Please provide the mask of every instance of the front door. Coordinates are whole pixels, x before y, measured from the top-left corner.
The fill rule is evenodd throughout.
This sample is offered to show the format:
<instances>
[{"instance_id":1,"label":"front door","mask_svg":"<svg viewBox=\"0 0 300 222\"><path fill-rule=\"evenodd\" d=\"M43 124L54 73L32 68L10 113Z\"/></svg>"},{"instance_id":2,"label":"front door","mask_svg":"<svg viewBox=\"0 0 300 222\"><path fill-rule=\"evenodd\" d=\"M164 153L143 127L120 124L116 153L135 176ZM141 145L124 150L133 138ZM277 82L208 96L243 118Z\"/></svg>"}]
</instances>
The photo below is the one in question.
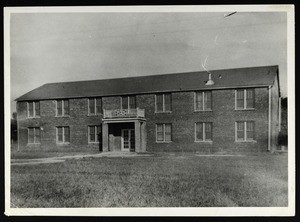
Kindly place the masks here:
<instances>
[{"instance_id":1,"label":"front door","mask_svg":"<svg viewBox=\"0 0 300 222\"><path fill-rule=\"evenodd\" d=\"M122 151L127 151L134 150L135 148L135 134L133 129L122 129Z\"/></svg>"}]
</instances>

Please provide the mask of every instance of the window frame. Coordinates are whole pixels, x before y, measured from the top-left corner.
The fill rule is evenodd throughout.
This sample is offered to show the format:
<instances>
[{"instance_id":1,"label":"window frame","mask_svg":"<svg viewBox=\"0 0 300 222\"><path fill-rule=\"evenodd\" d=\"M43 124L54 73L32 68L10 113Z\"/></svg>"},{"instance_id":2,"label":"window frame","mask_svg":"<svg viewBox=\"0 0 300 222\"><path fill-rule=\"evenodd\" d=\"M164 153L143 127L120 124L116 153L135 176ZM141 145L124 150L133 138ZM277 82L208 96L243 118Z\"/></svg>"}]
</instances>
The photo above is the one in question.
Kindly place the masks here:
<instances>
[{"instance_id":1,"label":"window frame","mask_svg":"<svg viewBox=\"0 0 300 222\"><path fill-rule=\"evenodd\" d=\"M235 121L235 142L256 142L255 135L255 121L249 120L251 121L246 121L242 120L244 121ZM250 122L254 123L253 124L253 139L248 139L247 134L247 124ZM238 123L241 123L242 122L244 126L243 127L243 135L244 135L242 140L238 139L237 135L238 129L237 131L238 127Z\"/></svg>"},{"instance_id":2,"label":"window frame","mask_svg":"<svg viewBox=\"0 0 300 222\"><path fill-rule=\"evenodd\" d=\"M194 94L194 111L197 112L205 112L209 111L208 112L213 110L213 101L212 90L205 90L203 91L195 91ZM210 93L211 98L210 103L210 107L212 108L208 109L205 109L205 93ZM201 93L202 94L201 98L202 96L202 108L204 109L197 109L197 93Z\"/></svg>"},{"instance_id":3,"label":"window frame","mask_svg":"<svg viewBox=\"0 0 300 222\"><path fill-rule=\"evenodd\" d=\"M56 144L70 144L71 140L70 133L70 127L68 126L56 126ZM62 137L63 141L58 141L58 129L61 128L62 128ZM65 137L65 129L68 128L69 130L69 141L66 142Z\"/></svg>"},{"instance_id":4,"label":"window frame","mask_svg":"<svg viewBox=\"0 0 300 222\"><path fill-rule=\"evenodd\" d=\"M40 101L27 101L27 118L40 118ZM29 104L32 103L33 103L33 116L30 116L29 108ZM36 115L36 103L39 103L39 115Z\"/></svg>"},{"instance_id":5,"label":"window frame","mask_svg":"<svg viewBox=\"0 0 300 222\"><path fill-rule=\"evenodd\" d=\"M173 126L172 128L172 123L156 123L156 136L155 134L156 142L157 143L171 143L173 141L172 130ZM162 132L163 139L162 141L158 140L157 139L158 137L157 136L158 130L157 132L158 126L159 125L163 125ZM169 125L170 125L170 140L166 141L166 132L165 128L167 128L164 126Z\"/></svg>"},{"instance_id":6,"label":"window frame","mask_svg":"<svg viewBox=\"0 0 300 222\"><path fill-rule=\"evenodd\" d=\"M207 143L212 143L213 141L213 122L195 122L194 127L194 142ZM197 137L197 124L202 124L202 134L203 140L199 140ZM206 139L206 125L207 123L211 124L211 139L207 140Z\"/></svg>"},{"instance_id":7,"label":"window frame","mask_svg":"<svg viewBox=\"0 0 300 222\"><path fill-rule=\"evenodd\" d=\"M159 94L155 94L155 113L172 113L172 98L172 93L157 93ZM162 100L163 98L162 103L163 109L162 111L158 111L157 108L157 97L158 95L162 95ZM165 106L166 108L165 101L165 95L168 94L170 95L170 108L171 110L167 111L166 112Z\"/></svg>"},{"instance_id":8,"label":"window frame","mask_svg":"<svg viewBox=\"0 0 300 222\"><path fill-rule=\"evenodd\" d=\"M136 95L126 95L124 96L120 96L120 109L126 110L135 109L137 108ZM134 97L135 99L135 106L134 108L130 107L130 97ZM122 100L123 102L123 97L126 97L127 99L127 108L123 109L123 104Z\"/></svg>"},{"instance_id":9,"label":"window frame","mask_svg":"<svg viewBox=\"0 0 300 222\"><path fill-rule=\"evenodd\" d=\"M235 89L235 110L255 110L255 88L247 88L245 89ZM237 94L239 90L243 90L243 108L238 107L237 104ZM250 90L253 92L253 99L252 97L253 103L253 107L249 107L248 109L247 104L247 91Z\"/></svg>"},{"instance_id":10,"label":"window frame","mask_svg":"<svg viewBox=\"0 0 300 222\"><path fill-rule=\"evenodd\" d=\"M28 131L27 134L27 143L28 145L41 144L41 128L39 127L28 127L27 130ZM30 129L33 129L33 140L32 144L30 141L29 143L29 133ZM35 142L37 141L36 138L36 129L39 129L40 133L39 134L39 142Z\"/></svg>"},{"instance_id":11,"label":"window frame","mask_svg":"<svg viewBox=\"0 0 300 222\"><path fill-rule=\"evenodd\" d=\"M70 101L69 99L57 99L56 102L56 117L69 117L70 115ZM58 115L58 101L62 101L62 105L61 107L62 111L62 115ZM65 106L64 108L65 104L64 106L66 100L68 101L68 114L65 114Z\"/></svg>"},{"instance_id":12,"label":"window frame","mask_svg":"<svg viewBox=\"0 0 300 222\"><path fill-rule=\"evenodd\" d=\"M100 125L88 125L88 143L93 144L99 144L99 139L97 142L97 138L98 132L97 128L98 126L102 134L102 126ZM93 127L95 131L93 132L95 132L94 137L95 141L90 141L90 128Z\"/></svg>"},{"instance_id":13,"label":"window frame","mask_svg":"<svg viewBox=\"0 0 300 222\"><path fill-rule=\"evenodd\" d=\"M93 98L88 98L88 116L94 116L101 115L103 111L102 110L102 97L91 97ZM95 112L93 113L90 112L90 100L93 99L94 101L94 108ZM96 112L98 111L97 106L98 108L98 104L97 101L99 101L99 99L101 104L100 105L101 109L100 112Z\"/></svg>"}]
</instances>

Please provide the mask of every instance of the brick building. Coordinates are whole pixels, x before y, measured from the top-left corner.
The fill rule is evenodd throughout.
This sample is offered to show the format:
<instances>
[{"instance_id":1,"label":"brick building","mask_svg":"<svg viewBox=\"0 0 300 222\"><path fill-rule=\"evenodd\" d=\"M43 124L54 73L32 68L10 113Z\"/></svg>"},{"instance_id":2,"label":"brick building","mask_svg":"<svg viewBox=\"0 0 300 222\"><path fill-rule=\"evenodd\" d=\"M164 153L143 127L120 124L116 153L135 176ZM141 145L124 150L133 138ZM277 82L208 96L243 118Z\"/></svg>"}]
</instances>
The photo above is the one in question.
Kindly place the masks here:
<instances>
[{"instance_id":1,"label":"brick building","mask_svg":"<svg viewBox=\"0 0 300 222\"><path fill-rule=\"evenodd\" d=\"M52 83L41 86L16 99L17 103L19 150L70 150L129 151L133 152L158 151L230 152L275 151L277 146L277 136L279 129L279 104L280 92L278 72L278 66L267 66L210 71L210 75L206 72L195 72L100 80Z\"/></svg>"}]
</instances>

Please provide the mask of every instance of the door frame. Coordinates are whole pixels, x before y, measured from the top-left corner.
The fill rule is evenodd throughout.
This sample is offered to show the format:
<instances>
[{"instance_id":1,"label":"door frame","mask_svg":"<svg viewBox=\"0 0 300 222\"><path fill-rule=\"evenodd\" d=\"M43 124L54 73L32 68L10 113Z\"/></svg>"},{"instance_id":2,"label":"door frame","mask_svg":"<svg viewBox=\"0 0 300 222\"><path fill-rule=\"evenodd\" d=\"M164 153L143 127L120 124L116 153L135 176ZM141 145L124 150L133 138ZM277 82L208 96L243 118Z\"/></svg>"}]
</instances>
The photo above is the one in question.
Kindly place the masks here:
<instances>
[{"instance_id":1,"label":"door frame","mask_svg":"<svg viewBox=\"0 0 300 222\"><path fill-rule=\"evenodd\" d=\"M131 144L130 140L131 136L131 133L135 133L134 129L121 129L121 151L123 151L130 152L131 148ZM129 148L127 149L124 148L124 131L127 130L128 132L129 144Z\"/></svg>"}]
</instances>

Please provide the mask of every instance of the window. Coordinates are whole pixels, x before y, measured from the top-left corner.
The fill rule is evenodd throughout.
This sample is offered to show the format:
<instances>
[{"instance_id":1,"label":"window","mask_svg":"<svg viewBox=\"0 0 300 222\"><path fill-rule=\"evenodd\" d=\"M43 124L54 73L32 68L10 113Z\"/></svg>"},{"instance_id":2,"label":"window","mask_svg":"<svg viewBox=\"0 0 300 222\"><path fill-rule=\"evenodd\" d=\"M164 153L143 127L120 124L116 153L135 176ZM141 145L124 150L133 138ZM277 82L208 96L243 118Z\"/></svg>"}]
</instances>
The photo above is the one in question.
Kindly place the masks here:
<instances>
[{"instance_id":1,"label":"window","mask_svg":"<svg viewBox=\"0 0 300 222\"><path fill-rule=\"evenodd\" d=\"M58 100L57 99L56 116L68 116L69 114L69 100Z\"/></svg>"},{"instance_id":2,"label":"window","mask_svg":"<svg viewBox=\"0 0 300 222\"><path fill-rule=\"evenodd\" d=\"M171 93L166 93L162 94L157 94L155 98L156 98L156 112L171 112L172 109L171 108L172 104Z\"/></svg>"},{"instance_id":3,"label":"window","mask_svg":"<svg viewBox=\"0 0 300 222\"><path fill-rule=\"evenodd\" d=\"M172 129L171 124L156 124L156 141L159 142L171 142L172 138L171 133Z\"/></svg>"},{"instance_id":4,"label":"window","mask_svg":"<svg viewBox=\"0 0 300 222\"><path fill-rule=\"evenodd\" d=\"M211 111L212 109L212 92L210 91L200 91L195 93L195 111Z\"/></svg>"},{"instance_id":5,"label":"window","mask_svg":"<svg viewBox=\"0 0 300 222\"><path fill-rule=\"evenodd\" d=\"M235 91L236 93L236 109L240 110L241 109L253 109L254 107L254 103L255 93L254 89L239 89Z\"/></svg>"},{"instance_id":6,"label":"window","mask_svg":"<svg viewBox=\"0 0 300 222\"><path fill-rule=\"evenodd\" d=\"M39 144L40 142L40 128L38 127L30 127L32 128L28 128L28 144Z\"/></svg>"},{"instance_id":7,"label":"window","mask_svg":"<svg viewBox=\"0 0 300 222\"><path fill-rule=\"evenodd\" d=\"M40 115L40 102L38 101L32 101L34 102L29 102L27 103L28 107L28 117L39 117Z\"/></svg>"},{"instance_id":8,"label":"window","mask_svg":"<svg viewBox=\"0 0 300 222\"><path fill-rule=\"evenodd\" d=\"M135 109L136 107L136 96L122 96L121 99L121 109Z\"/></svg>"},{"instance_id":9,"label":"window","mask_svg":"<svg viewBox=\"0 0 300 222\"><path fill-rule=\"evenodd\" d=\"M101 114L102 112L102 99L100 98L89 98L88 101L88 114L90 115L94 115Z\"/></svg>"},{"instance_id":10,"label":"window","mask_svg":"<svg viewBox=\"0 0 300 222\"><path fill-rule=\"evenodd\" d=\"M94 142L99 143L97 142L101 141L101 137L102 137L101 133L102 133L100 124L99 126L88 126L88 141L92 143Z\"/></svg>"},{"instance_id":11,"label":"window","mask_svg":"<svg viewBox=\"0 0 300 222\"><path fill-rule=\"evenodd\" d=\"M254 122L252 121L240 121L236 122L236 141L254 141Z\"/></svg>"},{"instance_id":12,"label":"window","mask_svg":"<svg viewBox=\"0 0 300 222\"><path fill-rule=\"evenodd\" d=\"M70 141L70 130L68 126L59 126L61 127L57 127L57 142L60 143L69 143Z\"/></svg>"},{"instance_id":13,"label":"window","mask_svg":"<svg viewBox=\"0 0 300 222\"><path fill-rule=\"evenodd\" d=\"M197 122L199 123L195 123L195 141L212 141L212 123L210 122Z\"/></svg>"}]
</instances>

